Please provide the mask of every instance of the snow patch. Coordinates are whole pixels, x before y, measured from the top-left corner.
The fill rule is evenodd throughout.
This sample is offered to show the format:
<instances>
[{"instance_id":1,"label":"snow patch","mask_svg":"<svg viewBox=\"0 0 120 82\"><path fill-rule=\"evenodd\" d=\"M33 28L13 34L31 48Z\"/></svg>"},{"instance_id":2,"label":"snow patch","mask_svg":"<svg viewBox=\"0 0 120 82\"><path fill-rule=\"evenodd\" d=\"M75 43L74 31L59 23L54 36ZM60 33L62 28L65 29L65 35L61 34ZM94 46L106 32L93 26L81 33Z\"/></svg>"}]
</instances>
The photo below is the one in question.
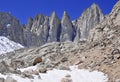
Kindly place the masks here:
<instances>
[{"instance_id":1,"label":"snow patch","mask_svg":"<svg viewBox=\"0 0 120 82\"><path fill-rule=\"evenodd\" d=\"M39 76L35 75L33 75L34 77L34 79L23 78L19 76L13 75L12 76L13 78L19 82L32 82L30 81L35 82L61 82L62 78L63 78L67 75L70 75L73 82L107 82L108 80L107 75L106 75L103 73L98 71L94 71L90 72L89 70L82 69L78 69L77 66L72 66L71 65L70 70L61 70L55 69L48 71L46 72L48 73L39 73ZM32 66L27 68L21 69L19 70L22 72L23 72L27 70L31 69L35 70L37 67L38 66ZM40 75L40 79L39 77Z\"/></svg>"},{"instance_id":2,"label":"snow patch","mask_svg":"<svg viewBox=\"0 0 120 82\"><path fill-rule=\"evenodd\" d=\"M35 66L31 66L26 68L18 69L19 70L22 72L29 70L33 70L33 71L37 69L37 65Z\"/></svg>"},{"instance_id":3,"label":"snow patch","mask_svg":"<svg viewBox=\"0 0 120 82\"><path fill-rule=\"evenodd\" d=\"M25 48L23 46L18 43L14 43L16 42L10 40L7 38L3 36L0 36L0 54L2 54L16 50L21 48Z\"/></svg>"},{"instance_id":4,"label":"snow patch","mask_svg":"<svg viewBox=\"0 0 120 82\"><path fill-rule=\"evenodd\" d=\"M11 25L12 24L7 24L6 26L8 29Z\"/></svg>"}]
</instances>

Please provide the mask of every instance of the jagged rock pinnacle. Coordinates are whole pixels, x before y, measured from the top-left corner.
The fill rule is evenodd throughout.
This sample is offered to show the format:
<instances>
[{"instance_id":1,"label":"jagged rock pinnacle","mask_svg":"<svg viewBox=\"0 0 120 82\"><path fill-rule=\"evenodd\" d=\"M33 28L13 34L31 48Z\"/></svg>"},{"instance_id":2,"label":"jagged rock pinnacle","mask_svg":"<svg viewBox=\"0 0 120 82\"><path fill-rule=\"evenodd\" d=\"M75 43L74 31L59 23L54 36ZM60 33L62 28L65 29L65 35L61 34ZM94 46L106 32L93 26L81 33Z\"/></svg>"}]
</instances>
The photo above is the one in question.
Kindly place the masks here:
<instances>
[{"instance_id":1,"label":"jagged rock pinnacle","mask_svg":"<svg viewBox=\"0 0 120 82\"><path fill-rule=\"evenodd\" d=\"M72 23L68 14L65 10L61 21L61 32L60 41L63 41L61 42L66 41L72 41L73 37L74 29L73 31Z\"/></svg>"}]
</instances>

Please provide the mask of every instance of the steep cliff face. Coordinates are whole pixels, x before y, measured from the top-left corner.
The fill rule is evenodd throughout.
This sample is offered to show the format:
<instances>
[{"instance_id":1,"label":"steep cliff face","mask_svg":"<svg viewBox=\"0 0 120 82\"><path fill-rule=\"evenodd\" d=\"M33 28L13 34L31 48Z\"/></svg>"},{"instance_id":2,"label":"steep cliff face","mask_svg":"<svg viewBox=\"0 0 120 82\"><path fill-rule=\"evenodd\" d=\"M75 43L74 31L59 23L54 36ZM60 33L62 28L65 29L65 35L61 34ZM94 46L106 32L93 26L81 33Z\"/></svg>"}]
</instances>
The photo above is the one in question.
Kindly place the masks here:
<instances>
[{"instance_id":1,"label":"steep cliff face","mask_svg":"<svg viewBox=\"0 0 120 82\"><path fill-rule=\"evenodd\" d=\"M84 11L82 15L76 20L72 22L71 23L70 17L66 11L63 14L63 16L61 20L60 20L55 12L54 11L50 17L47 17L41 14L42 15L37 15L34 19L30 18L28 23L27 28L30 29L30 32L36 35L37 38L36 39L38 44L37 45L41 45L46 43L49 42L55 42L59 41L61 42L68 41L72 41L79 42L81 40L86 40L89 34L89 32L93 27L101 22L104 18L104 16L101 10L98 5L94 3L91 7ZM34 41L32 42L36 45L36 41L35 44Z\"/></svg>"},{"instance_id":2,"label":"steep cliff face","mask_svg":"<svg viewBox=\"0 0 120 82\"><path fill-rule=\"evenodd\" d=\"M51 16L52 17L45 16L41 14L37 15L33 20L32 22L30 18L29 21L29 22L27 26L27 29L30 28L28 31L32 33L36 38L32 38L34 39L31 38L31 39L36 41L34 42L33 40L33 43L36 47L36 45L39 46L44 44L48 42L58 41L57 38L58 38L58 34L60 23L60 21L56 13L54 11Z\"/></svg>"},{"instance_id":3,"label":"steep cliff face","mask_svg":"<svg viewBox=\"0 0 120 82\"><path fill-rule=\"evenodd\" d=\"M65 10L61 21L61 33L60 40L61 42L66 41L72 41L74 37L73 38L74 33L74 29L72 25L72 23L68 14Z\"/></svg>"},{"instance_id":4,"label":"steep cliff face","mask_svg":"<svg viewBox=\"0 0 120 82\"><path fill-rule=\"evenodd\" d=\"M76 34L75 41L78 40L83 40L87 39L87 38L89 34L90 29L91 29L96 25L100 23L104 18L104 16L101 10L98 5L94 3L91 7L85 10L80 17L80 18L77 19L77 20L73 22L74 24L77 28L76 31L77 29L76 33L77 32Z\"/></svg>"},{"instance_id":5,"label":"steep cliff face","mask_svg":"<svg viewBox=\"0 0 120 82\"><path fill-rule=\"evenodd\" d=\"M10 15L12 14L6 13L1 12L0 15L0 36L5 36L12 40L16 42L23 43L22 40L23 42L22 33L23 35L22 31L23 29L21 27L19 21L14 17Z\"/></svg>"},{"instance_id":6,"label":"steep cliff face","mask_svg":"<svg viewBox=\"0 0 120 82\"><path fill-rule=\"evenodd\" d=\"M55 41L55 42L59 41L60 34L61 28L60 24L60 20L57 15L56 12L53 12L50 18L49 27L50 25L49 33L48 42L52 42Z\"/></svg>"},{"instance_id":7,"label":"steep cliff face","mask_svg":"<svg viewBox=\"0 0 120 82\"><path fill-rule=\"evenodd\" d=\"M100 42L98 43L103 42L105 41L106 43L106 41L109 42L107 41L111 42L112 40L113 43L117 43L116 42L119 38L119 34L120 20L120 1L118 1L118 2L113 8L111 12L108 16L106 16L105 20L101 23L94 27L94 29L92 29L90 33L89 40L92 42Z\"/></svg>"},{"instance_id":8,"label":"steep cliff face","mask_svg":"<svg viewBox=\"0 0 120 82\"><path fill-rule=\"evenodd\" d=\"M27 26L24 33L26 33L24 35L26 40L27 46L39 46L45 44L47 41L49 33L49 17L47 16L45 16L41 14L38 15L34 18L32 18L34 19L30 18Z\"/></svg>"},{"instance_id":9,"label":"steep cliff face","mask_svg":"<svg viewBox=\"0 0 120 82\"><path fill-rule=\"evenodd\" d=\"M30 17L28 20L28 25L27 23L26 29L31 30L33 23L33 18Z\"/></svg>"}]
</instances>

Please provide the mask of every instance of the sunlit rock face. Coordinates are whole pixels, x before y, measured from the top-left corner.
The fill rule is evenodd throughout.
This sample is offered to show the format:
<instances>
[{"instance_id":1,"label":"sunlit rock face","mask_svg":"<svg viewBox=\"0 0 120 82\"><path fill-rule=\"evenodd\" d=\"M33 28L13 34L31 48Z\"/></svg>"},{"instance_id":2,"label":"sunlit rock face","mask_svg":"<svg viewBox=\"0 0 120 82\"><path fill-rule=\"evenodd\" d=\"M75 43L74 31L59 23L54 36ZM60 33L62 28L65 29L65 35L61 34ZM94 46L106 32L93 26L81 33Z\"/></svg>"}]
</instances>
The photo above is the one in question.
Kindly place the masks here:
<instances>
[{"instance_id":1,"label":"sunlit rock face","mask_svg":"<svg viewBox=\"0 0 120 82\"><path fill-rule=\"evenodd\" d=\"M61 33L60 40L61 42L66 41L72 41L73 39L74 30L72 25L72 21L71 23L70 18L67 12L65 10L61 21Z\"/></svg>"},{"instance_id":2,"label":"sunlit rock face","mask_svg":"<svg viewBox=\"0 0 120 82\"><path fill-rule=\"evenodd\" d=\"M27 47L38 46L40 46L46 43L53 42L60 42L71 41L78 42L84 40L86 40L89 34L89 32L94 26L98 24L104 19L104 15L103 15L101 10L97 4L96 6L95 2L91 7L84 11L82 15L77 19L73 21L71 21L70 17L66 11L64 11L63 16L60 20L55 11L50 15L52 16L46 16L42 14L38 14L33 18L30 17L28 20L28 24L24 25L21 25L17 19L10 14L8 13L0 13L0 36L4 36L9 38L9 39L19 43Z\"/></svg>"},{"instance_id":3,"label":"sunlit rock face","mask_svg":"<svg viewBox=\"0 0 120 82\"><path fill-rule=\"evenodd\" d=\"M82 14L77 20L73 21L73 23L77 28L76 27L77 32L76 30L77 33L76 34L75 41L77 41L81 39L82 40L86 39L88 37L89 33L89 32L93 27L101 22L104 18L104 16L101 10L98 5L94 3L91 7L85 10Z\"/></svg>"},{"instance_id":4,"label":"sunlit rock face","mask_svg":"<svg viewBox=\"0 0 120 82\"><path fill-rule=\"evenodd\" d=\"M4 36L7 37L12 40L16 42L23 43L22 33L23 35L22 30L22 29L19 22L15 17L11 16L11 14L7 13L0 12L0 36Z\"/></svg>"},{"instance_id":5,"label":"sunlit rock face","mask_svg":"<svg viewBox=\"0 0 120 82\"><path fill-rule=\"evenodd\" d=\"M119 41L120 37L119 39L119 34L120 20L120 2L119 0L113 8L110 14L106 16L106 20L105 18L104 21L101 23L97 25L91 30L89 35L88 40L92 42L101 42L105 41L105 44L107 41L107 43L112 41L113 44L117 42L118 39ZM119 42L118 43L119 45Z\"/></svg>"},{"instance_id":6,"label":"sunlit rock face","mask_svg":"<svg viewBox=\"0 0 120 82\"><path fill-rule=\"evenodd\" d=\"M50 19L49 26L50 26L49 31L48 42L59 41L60 33L61 28L60 25L60 20L57 15L56 12L53 12L51 16L50 15Z\"/></svg>"}]
</instances>

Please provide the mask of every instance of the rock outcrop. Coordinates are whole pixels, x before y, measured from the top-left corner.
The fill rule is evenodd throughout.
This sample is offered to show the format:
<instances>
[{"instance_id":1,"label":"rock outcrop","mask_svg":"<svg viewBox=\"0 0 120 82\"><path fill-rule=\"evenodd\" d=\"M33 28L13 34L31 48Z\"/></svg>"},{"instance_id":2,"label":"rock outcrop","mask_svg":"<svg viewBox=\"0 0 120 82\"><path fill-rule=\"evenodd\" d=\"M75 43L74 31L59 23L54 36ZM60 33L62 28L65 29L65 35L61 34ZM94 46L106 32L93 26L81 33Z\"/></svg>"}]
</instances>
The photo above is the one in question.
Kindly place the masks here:
<instances>
[{"instance_id":1,"label":"rock outcrop","mask_svg":"<svg viewBox=\"0 0 120 82\"><path fill-rule=\"evenodd\" d=\"M31 30L32 33L36 34L36 35L38 38L39 45L41 45L47 42L47 40L49 32L49 17L45 16L41 14L39 15L37 15L33 21L33 24Z\"/></svg>"},{"instance_id":2,"label":"rock outcrop","mask_svg":"<svg viewBox=\"0 0 120 82\"><path fill-rule=\"evenodd\" d=\"M33 18L30 17L28 20L28 25L27 23L26 29L31 30L33 23Z\"/></svg>"},{"instance_id":3,"label":"rock outcrop","mask_svg":"<svg viewBox=\"0 0 120 82\"><path fill-rule=\"evenodd\" d=\"M22 35L23 33L22 32L23 28L22 30L20 23L19 24L19 20L18 20L14 17L10 15L12 14L0 12L0 20L1 18L0 23L0 36L4 36L10 39L11 40L16 41L14 42L18 42L22 44L23 43L23 39Z\"/></svg>"},{"instance_id":4,"label":"rock outcrop","mask_svg":"<svg viewBox=\"0 0 120 82\"><path fill-rule=\"evenodd\" d=\"M101 57L99 56L103 55L103 57L98 59L104 59L98 64L100 64L100 68L99 69L104 71L105 72L109 74L110 81L113 82L111 81L115 82L115 79L119 79L120 73L116 73L119 71L119 65L120 65L119 61L120 61L119 59L120 55L119 51L120 47L119 48L120 42L120 20L119 22L120 18L120 1L118 1L116 5L113 8L110 14L106 16L106 17L103 22L102 22L94 27L90 32L90 37L89 35L88 41L95 50L93 50L94 52L92 53L97 53L95 52L102 54L100 55L98 56ZM101 51L99 52L95 51L97 50ZM90 53L92 50L90 51L89 49ZM113 71L112 72L112 73L109 72ZM108 64L110 65L107 65Z\"/></svg>"},{"instance_id":5,"label":"rock outcrop","mask_svg":"<svg viewBox=\"0 0 120 82\"><path fill-rule=\"evenodd\" d=\"M101 10L98 5L94 3L91 7L85 10L79 18L80 19L75 20L74 23L74 24L77 28L76 31L77 29L76 34L75 41L78 41L87 39L87 38L89 34L89 32L93 27L101 22L102 22L102 21L104 18L104 16Z\"/></svg>"},{"instance_id":6,"label":"rock outcrop","mask_svg":"<svg viewBox=\"0 0 120 82\"><path fill-rule=\"evenodd\" d=\"M51 42L56 41L54 42L60 41L59 36L60 38L60 31L61 29L60 24L60 20L57 15L56 12L53 12L50 18L49 28L50 27L49 29L49 33L48 42Z\"/></svg>"},{"instance_id":7,"label":"rock outcrop","mask_svg":"<svg viewBox=\"0 0 120 82\"><path fill-rule=\"evenodd\" d=\"M119 16L120 18L120 10L119 12L120 8L120 1L118 1L118 2L113 8L110 14L106 16L105 20L104 21L93 28L90 33L89 40L92 42L103 42L105 40L112 41L110 40L115 40L115 37L118 41L119 37L117 37L119 33L120 21Z\"/></svg>"},{"instance_id":8,"label":"rock outcrop","mask_svg":"<svg viewBox=\"0 0 120 82\"><path fill-rule=\"evenodd\" d=\"M72 23L68 14L65 10L61 21L61 31L60 40L61 42L68 41L73 41L74 37L74 29L72 25Z\"/></svg>"},{"instance_id":9,"label":"rock outcrop","mask_svg":"<svg viewBox=\"0 0 120 82\"><path fill-rule=\"evenodd\" d=\"M28 24L26 25L20 25L19 21L14 17L10 15L12 14L6 13L0 13L0 36L4 36L9 38L9 39L19 43L27 47L40 46L46 43L51 42L58 42L73 41L78 42L82 39L85 40L89 34L90 29L92 29L95 25L99 23L104 19L104 14L103 16L102 12L98 6L99 5L93 4L92 6L85 11L83 13L80 17L80 18L74 21L71 21L70 17L66 11L63 14L63 16L61 20L60 20L55 12L53 12L51 16L46 16L42 14L39 14L34 17L36 18L31 18L31 16L28 20Z\"/></svg>"}]
</instances>

